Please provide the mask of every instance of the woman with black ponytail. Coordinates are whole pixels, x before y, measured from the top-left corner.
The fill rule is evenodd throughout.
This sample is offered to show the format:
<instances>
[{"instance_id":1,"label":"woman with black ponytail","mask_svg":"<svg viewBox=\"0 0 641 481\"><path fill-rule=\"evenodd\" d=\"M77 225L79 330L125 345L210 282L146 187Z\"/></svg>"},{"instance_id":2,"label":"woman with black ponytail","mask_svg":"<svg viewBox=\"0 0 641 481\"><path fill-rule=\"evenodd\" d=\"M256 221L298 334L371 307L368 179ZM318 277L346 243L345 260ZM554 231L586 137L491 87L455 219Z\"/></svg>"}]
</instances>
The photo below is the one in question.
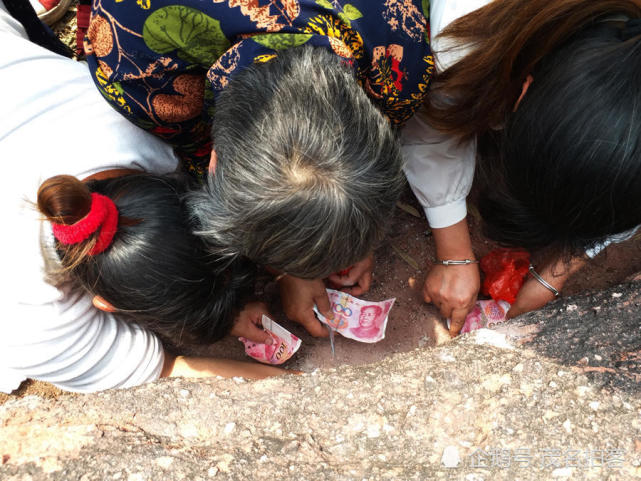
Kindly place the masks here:
<instances>
[{"instance_id":1,"label":"woman with black ponytail","mask_svg":"<svg viewBox=\"0 0 641 481\"><path fill-rule=\"evenodd\" d=\"M194 228L182 200L189 185L174 173L179 163L169 147L116 114L96 91L86 66L31 43L23 26L10 15L0 0L0 103L5 114L0 124L0 157L4 162L2 194L3 234L0 241L5 281L0 292L3 314L0 318L0 392L11 392L26 378L43 380L69 391L87 392L133 386L165 376L243 376L253 378L281 374L285 371L264 365L207 358L175 356L172 349L186 342L211 342L230 332L261 342L267 337L255 323L265 309L261 304L243 304L251 288L254 268L242 261L224 265L204 253L201 240L190 232ZM41 81L44 72L55 74L46 82ZM76 177L55 175L70 172Z\"/></svg>"},{"instance_id":2,"label":"woman with black ponytail","mask_svg":"<svg viewBox=\"0 0 641 481\"><path fill-rule=\"evenodd\" d=\"M468 0L461 2L431 1L431 23L437 70L420 121L446 139L449 157L470 167L476 158L481 212L488 236L505 245L547 252L548 261L534 269L511 309L509 317L540 307L558 295L568 277L609 243L630 237L641 220L641 76L641 0ZM425 289L425 297L440 306L460 303L443 282L433 283ZM437 265L434 269L446 272L450 277L479 278L475 265ZM469 235L450 239L449 246L469 247ZM463 282L470 292L475 298L478 282ZM431 155L439 155L439 145L433 145Z\"/></svg>"}]
</instances>

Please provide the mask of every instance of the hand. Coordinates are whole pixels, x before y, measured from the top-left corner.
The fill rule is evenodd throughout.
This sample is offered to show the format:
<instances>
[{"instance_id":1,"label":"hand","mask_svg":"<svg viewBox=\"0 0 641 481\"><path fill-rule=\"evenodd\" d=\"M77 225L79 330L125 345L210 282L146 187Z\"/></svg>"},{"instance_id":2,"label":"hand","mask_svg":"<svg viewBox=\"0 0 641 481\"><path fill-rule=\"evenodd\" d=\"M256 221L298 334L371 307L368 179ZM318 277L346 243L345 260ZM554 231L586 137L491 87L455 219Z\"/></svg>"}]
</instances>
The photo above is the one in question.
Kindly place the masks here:
<instances>
[{"instance_id":1,"label":"hand","mask_svg":"<svg viewBox=\"0 0 641 481\"><path fill-rule=\"evenodd\" d=\"M345 275L340 275L339 273L335 273L329 276L328 280L342 291L354 296L358 296L368 291L371 285L374 262L373 254L370 254L364 259L354 264Z\"/></svg>"},{"instance_id":2,"label":"hand","mask_svg":"<svg viewBox=\"0 0 641 481\"><path fill-rule=\"evenodd\" d=\"M423 292L424 300L438 307L443 317L450 319L450 336L458 335L464 324L466 316L474 308L480 286L480 276L477 264L452 266L435 265L430 271L425 281Z\"/></svg>"},{"instance_id":3,"label":"hand","mask_svg":"<svg viewBox=\"0 0 641 481\"><path fill-rule=\"evenodd\" d=\"M535 279L531 277L528 278L519 291L515 300L508 312L506 318L509 319L516 317L526 312L538 309L542 307L549 302L555 299L554 294ZM562 287L562 283L552 281L545 279L558 290Z\"/></svg>"},{"instance_id":4,"label":"hand","mask_svg":"<svg viewBox=\"0 0 641 481\"><path fill-rule=\"evenodd\" d=\"M450 319L450 327L449 332L452 337L458 335L464 324L466 316L474 306L480 286L480 276L477 264L459 265L452 265L448 266L437 264L430 271L425 281L423 293L426 302L431 302L437 306L444 317ZM432 228L437 258L441 260L456 260L475 259L472 247L467 220L463 219L455 224L444 228Z\"/></svg>"},{"instance_id":5,"label":"hand","mask_svg":"<svg viewBox=\"0 0 641 481\"><path fill-rule=\"evenodd\" d=\"M285 275L279 282L283 309L288 318L303 325L308 332L313 336L318 337L328 337L328 330L319 322L314 313L313 306L316 305L321 314L327 317L331 317L331 311L329 299L323 281L319 279L314 279L310 280L298 278L290 275Z\"/></svg>"},{"instance_id":6,"label":"hand","mask_svg":"<svg viewBox=\"0 0 641 481\"><path fill-rule=\"evenodd\" d=\"M555 299L554 294L533 277L529 276L517 295L516 299L507 314L508 319L516 317L524 313L541 308L549 302ZM566 261L562 259L558 259L546 265L537 271L542 278L560 292L568 278L574 273L584 266L587 260L583 257L577 257Z\"/></svg>"},{"instance_id":7,"label":"hand","mask_svg":"<svg viewBox=\"0 0 641 481\"><path fill-rule=\"evenodd\" d=\"M273 341L272 337L262 328L262 315L269 315L266 304L261 302L252 302L245 305L234 321L234 324L230 333L231 335L239 337L244 337L254 342L271 345Z\"/></svg>"}]
</instances>

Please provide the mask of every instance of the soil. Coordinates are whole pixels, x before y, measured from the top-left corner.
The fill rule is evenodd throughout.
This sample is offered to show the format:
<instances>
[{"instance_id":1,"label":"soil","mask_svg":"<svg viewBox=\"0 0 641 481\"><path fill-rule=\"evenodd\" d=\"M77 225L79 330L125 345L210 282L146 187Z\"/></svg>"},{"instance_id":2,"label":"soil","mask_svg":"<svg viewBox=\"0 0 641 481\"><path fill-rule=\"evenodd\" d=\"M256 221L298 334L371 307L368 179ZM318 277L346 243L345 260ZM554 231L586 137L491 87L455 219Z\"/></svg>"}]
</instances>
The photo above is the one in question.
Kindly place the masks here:
<instances>
[{"instance_id":1,"label":"soil","mask_svg":"<svg viewBox=\"0 0 641 481\"><path fill-rule=\"evenodd\" d=\"M336 335L335 357L332 356L328 338L312 338L297 324L287 321L279 305L276 286L265 279L259 285L259 295L269 303L275 320L302 339L303 343L297 354L287 363L286 367L306 371L346 364L358 365L377 361L391 353L409 351L418 347L433 346L449 340L449 335L440 316L434 307L423 302L421 293L423 282L435 253L429 228L416 199L408 187L391 222L390 231L385 241L375 252L376 261L373 284L370 290L363 298L377 301L395 297L396 301L390 315L385 339L375 344L359 343ZM641 270L641 239L636 236L630 240L608 249L570 279L562 291L567 296L588 290L601 290L636 276ZM248 360L242 344L235 338L229 337L213 345L186 350L183 354L197 354L241 360ZM482 235L480 217L472 205L468 217L475 254L480 257L497 247ZM12 396L36 395L47 397L57 397L63 393L47 383L27 381L11 396L0 395L0 405ZM54 29L67 44L75 48L75 6L73 10Z\"/></svg>"}]
</instances>

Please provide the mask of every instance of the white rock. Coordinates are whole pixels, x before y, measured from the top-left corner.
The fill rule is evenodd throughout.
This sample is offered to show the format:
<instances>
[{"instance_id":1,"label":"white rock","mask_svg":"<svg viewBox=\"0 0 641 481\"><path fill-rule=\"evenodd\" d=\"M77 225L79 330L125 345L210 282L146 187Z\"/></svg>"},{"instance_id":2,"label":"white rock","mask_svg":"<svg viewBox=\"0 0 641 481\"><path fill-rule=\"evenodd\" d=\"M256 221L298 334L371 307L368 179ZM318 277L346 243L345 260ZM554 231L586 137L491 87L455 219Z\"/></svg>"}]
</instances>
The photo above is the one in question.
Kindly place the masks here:
<instances>
[{"instance_id":1,"label":"white rock","mask_svg":"<svg viewBox=\"0 0 641 481\"><path fill-rule=\"evenodd\" d=\"M224 428L224 432L225 434L229 434L235 430L236 424L233 422L229 422L231 423L227 423Z\"/></svg>"},{"instance_id":2,"label":"white rock","mask_svg":"<svg viewBox=\"0 0 641 481\"><path fill-rule=\"evenodd\" d=\"M599 409L600 403L599 401L593 401L589 403L589 407L593 410L596 411Z\"/></svg>"},{"instance_id":3,"label":"white rock","mask_svg":"<svg viewBox=\"0 0 641 481\"><path fill-rule=\"evenodd\" d=\"M164 456L157 458L155 461L160 467L164 469L168 469L170 467L174 460L174 458L169 456Z\"/></svg>"},{"instance_id":4,"label":"white rock","mask_svg":"<svg viewBox=\"0 0 641 481\"><path fill-rule=\"evenodd\" d=\"M441 462L445 467L450 468L454 468L458 467L461 461L460 455L457 446L448 446L444 449L442 457Z\"/></svg>"},{"instance_id":5,"label":"white rock","mask_svg":"<svg viewBox=\"0 0 641 481\"><path fill-rule=\"evenodd\" d=\"M562 425L565 430L568 434L571 434L572 432L573 427L569 419L566 419L566 420Z\"/></svg>"},{"instance_id":6,"label":"white rock","mask_svg":"<svg viewBox=\"0 0 641 481\"><path fill-rule=\"evenodd\" d=\"M568 478L573 475L574 469L570 467L566 467L564 468L558 468L552 471L551 476L554 477L564 477Z\"/></svg>"},{"instance_id":7,"label":"white rock","mask_svg":"<svg viewBox=\"0 0 641 481\"><path fill-rule=\"evenodd\" d=\"M475 343L479 345L488 345L500 348L512 350L514 349L514 345L512 345L504 334L490 329L483 328L472 332L474 339Z\"/></svg>"}]
</instances>

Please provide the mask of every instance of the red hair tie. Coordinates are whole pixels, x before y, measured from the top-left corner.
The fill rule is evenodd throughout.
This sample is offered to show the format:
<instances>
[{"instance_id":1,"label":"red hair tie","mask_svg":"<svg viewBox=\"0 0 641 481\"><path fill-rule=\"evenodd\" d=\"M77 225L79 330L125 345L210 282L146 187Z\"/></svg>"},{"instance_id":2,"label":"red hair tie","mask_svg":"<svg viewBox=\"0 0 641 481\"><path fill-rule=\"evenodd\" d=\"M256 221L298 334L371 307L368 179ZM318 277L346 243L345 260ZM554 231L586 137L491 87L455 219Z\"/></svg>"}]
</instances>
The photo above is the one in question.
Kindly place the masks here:
<instances>
[{"instance_id":1,"label":"red hair tie","mask_svg":"<svg viewBox=\"0 0 641 481\"><path fill-rule=\"evenodd\" d=\"M113 201L109 198L103 195L96 193L92 193L92 202L90 211L84 218L71 225L53 223L52 228L54 236L63 244L68 245L76 244L84 241L91 235L100 229L97 242L88 255L96 255L104 251L111 243L117 229L118 219L118 211Z\"/></svg>"}]
</instances>

